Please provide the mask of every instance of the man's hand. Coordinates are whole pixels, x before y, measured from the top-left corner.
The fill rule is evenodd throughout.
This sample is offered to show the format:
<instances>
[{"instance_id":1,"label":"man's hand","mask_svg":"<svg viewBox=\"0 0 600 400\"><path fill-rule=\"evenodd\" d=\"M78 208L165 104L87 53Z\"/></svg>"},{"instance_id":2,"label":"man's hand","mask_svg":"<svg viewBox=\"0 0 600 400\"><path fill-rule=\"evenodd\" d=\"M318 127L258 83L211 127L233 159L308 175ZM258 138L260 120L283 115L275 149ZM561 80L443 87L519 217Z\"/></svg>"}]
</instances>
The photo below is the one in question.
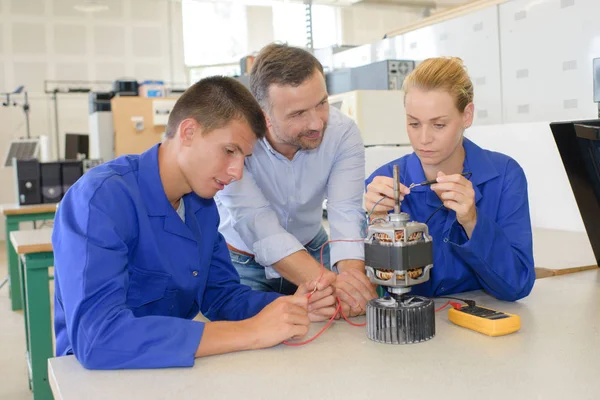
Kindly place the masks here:
<instances>
[{"instance_id":1,"label":"man's hand","mask_svg":"<svg viewBox=\"0 0 600 400\"><path fill-rule=\"evenodd\" d=\"M342 303L342 310L346 316L356 316L366 313L366 303L370 300L377 297L376 286L371 283L365 273L364 266L364 262L359 260L343 260L336 263L340 272L335 281L336 294L340 299Z\"/></svg>"},{"instance_id":2,"label":"man's hand","mask_svg":"<svg viewBox=\"0 0 600 400\"><path fill-rule=\"evenodd\" d=\"M314 322L318 322L327 320L333 316L336 310L336 299L334 295L334 288L332 285L336 279L336 275L330 271L325 271L320 281L314 281L301 285L295 293L296 296L310 296L308 299L308 311L309 319Z\"/></svg>"},{"instance_id":3,"label":"man's hand","mask_svg":"<svg viewBox=\"0 0 600 400\"><path fill-rule=\"evenodd\" d=\"M317 280L321 275L323 268L323 266L310 255L307 251L303 249L296 252L284 258L273 264L273 266L282 277L298 286L302 285L304 283Z\"/></svg>"}]
</instances>

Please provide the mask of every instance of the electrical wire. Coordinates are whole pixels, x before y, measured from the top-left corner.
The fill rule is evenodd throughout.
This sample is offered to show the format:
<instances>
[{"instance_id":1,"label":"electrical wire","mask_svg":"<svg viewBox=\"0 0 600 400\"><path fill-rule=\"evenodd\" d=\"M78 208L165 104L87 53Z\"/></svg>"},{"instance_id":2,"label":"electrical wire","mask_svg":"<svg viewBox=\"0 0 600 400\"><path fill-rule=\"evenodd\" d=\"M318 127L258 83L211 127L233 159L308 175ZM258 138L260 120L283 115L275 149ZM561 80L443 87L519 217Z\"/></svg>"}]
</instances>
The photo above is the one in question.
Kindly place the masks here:
<instances>
[{"instance_id":1,"label":"electrical wire","mask_svg":"<svg viewBox=\"0 0 600 400\"><path fill-rule=\"evenodd\" d=\"M451 301L447 301L445 304L435 310L435 312L437 312L441 311L447 307L449 305L456 309L460 309L461 308L461 304Z\"/></svg>"},{"instance_id":2,"label":"electrical wire","mask_svg":"<svg viewBox=\"0 0 600 400\"><path fill-rule=\"evenodd\" d=\"M290 346L299 346L307 344L313 341L326 331L338 314L340 314L346 322L353 326L361 327L366 326L366 322L359 324L353 322L348 319L342 310L341 300L336 296L337 307L334 313L327 323L317 334L310 338L306 340L299 342L295 342L283 341L282 344ZM322 267L321 274L318 279L316 285L320 282L323 276L326 269L323 262L323 251L326 245L333 242L363 242L363 239L351 240L347 240L341 239L339 240L329 240L324 243L321 247L320 252L320 262ZM314 292L312 292L307 294L307 298L310 299L310 298Z\"/></svg>"},{"instance_id":3,"label":"electrical wire","mask_svg":"<svg viewBox=\"0 0 600 400\"><path fill-rule=\"evenodd\" d=\"M299 346L307 344L313 341L326 331L338 314L341 314L345 321L351 325L359 327L366 326L366 322L359 324L350 321L342 311L341 300L336 295L337 306L334 313L327 323L316 335L311 338L301 342L295 342L283 341L283 344L290 346ZM325 271L325 267L323 261L323 251L326 245L333 242L362 242L364 239L359 239L355 240L328 240L321 246L320 255L320 261L322 269L321 274L318 279L316 286L321 280ZM469 300L452 297L442 296L441 298L456 300L461 301L471 307L475 306L475 302L473 300ZM453 306L455 308L460 308L460 304L448 301L443 305L434 311L437 312L442 310L449 305ZM377 205L388 196L383 196L374 204L367 216L367 220L368 222ZM442 203L427 219L425 224L443 207ZM473 173L465 173L466 178L469 180ZM377 218L368 225L370 225L379 220L386 220L382 218ZM309 300L314 292L312 292L306 295Z\"/></svg>"},{"instance_id":4,"label":"electrical wire","mask_svg":"<svg viewBox=\"0 0 600 400\"><path fill-rule=\"evenodd\" d=\"M475 300L465 299L449 296L438 296L437 298L449 299L454 300L460 301L466 304L470 307L474 307L476 304Z\"/></svg>"},{"instance_id":5,"label":"electrical wire","mask_svg":"<svg viewBox=\"0 0 600 400\"><path fill-rule=\"evenodd\" d=\"M430 220L438 211L444 207L444 205L442 204L426 219L425 224L427 224ZM467 179L467 180L471 178L472 174L472 172L467 172L462 175Z\"/></svg>"},{"instance_id":6,"label":"electrical wire","mask_svg":"<svg viewBox=\"0 0 600 400\"><path fill-rule=\"evenodd\" d=\"M375 209L378 204L382 201L387 198L387 196L383 196L374 204L367 216L367 221L369 220Z\"/></svg>"},{"instance_id":7,"label":"electrical wire","mask_svg":"<svg viewBox=\"0 0 600 400\"><path fill-rule=\"evenodd\" d=\"M442 208L445 206L443 204L441 205L426 219L425 223L427 226L427 224L432 217Z\"/></svg>"}]
</instances>

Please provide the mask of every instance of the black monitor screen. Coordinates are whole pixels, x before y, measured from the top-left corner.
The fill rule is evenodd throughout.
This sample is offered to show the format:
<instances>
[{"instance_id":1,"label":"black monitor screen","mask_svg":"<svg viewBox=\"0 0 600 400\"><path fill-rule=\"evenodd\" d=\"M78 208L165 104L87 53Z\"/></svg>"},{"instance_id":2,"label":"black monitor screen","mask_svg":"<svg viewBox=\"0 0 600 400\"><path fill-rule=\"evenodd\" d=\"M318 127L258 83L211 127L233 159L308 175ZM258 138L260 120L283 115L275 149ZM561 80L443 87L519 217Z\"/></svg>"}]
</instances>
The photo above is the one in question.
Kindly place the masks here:
<instances>
[{"instance_id":1,"label":"black monitor screen","mask_svg":"<svg viewBox=\"0 0 600 400\"><path fill-rule=\"evenodd\" d=\"M575 121L551 123L550 126L571 186L598 264L600 266L600 120L590 120L586 121Z\"/></svg>"},{"instance_id":2,"label":"black monitor screen","mask_svg":"<svg viewBox=\"0 0 600 400\"><path fill-rule=\"evenodd\" d=\"M65 160L81 160L89 158L89 136L86 134L82 134L66 133L65 138Z\"/></svg>"}]
</instances>

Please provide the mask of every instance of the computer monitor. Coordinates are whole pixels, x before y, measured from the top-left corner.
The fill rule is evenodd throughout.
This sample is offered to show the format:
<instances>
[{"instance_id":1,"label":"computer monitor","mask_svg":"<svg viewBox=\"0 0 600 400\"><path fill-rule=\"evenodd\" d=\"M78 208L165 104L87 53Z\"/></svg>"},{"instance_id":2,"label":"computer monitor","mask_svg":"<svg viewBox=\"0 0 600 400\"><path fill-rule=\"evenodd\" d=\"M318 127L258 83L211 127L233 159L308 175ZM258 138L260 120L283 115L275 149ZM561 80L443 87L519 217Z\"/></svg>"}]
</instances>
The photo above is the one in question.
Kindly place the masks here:
<instances>
[{"instance_id":1,"label":"computer monitor","mask_svg":"<svg viewBox=\"0 0 600 400\"><path fill-rule=\"evenodd\" d=\"M600 119L592 120L561 122L550 123L550 126L581 215L598 265L600 265ZM561 214L558 209L557 216Z\"/></svg>"},{"instance_id":2,"label":"computer monitor","mask_svg":"<svg viewBox=\"0 0 600 400\"><path fill-rule=\"evenodd\" d=\"M86 134L82 134L66 133L65 138L65 160L81 160L89 158L89 136Z\"/></svg>"}]
</instances>

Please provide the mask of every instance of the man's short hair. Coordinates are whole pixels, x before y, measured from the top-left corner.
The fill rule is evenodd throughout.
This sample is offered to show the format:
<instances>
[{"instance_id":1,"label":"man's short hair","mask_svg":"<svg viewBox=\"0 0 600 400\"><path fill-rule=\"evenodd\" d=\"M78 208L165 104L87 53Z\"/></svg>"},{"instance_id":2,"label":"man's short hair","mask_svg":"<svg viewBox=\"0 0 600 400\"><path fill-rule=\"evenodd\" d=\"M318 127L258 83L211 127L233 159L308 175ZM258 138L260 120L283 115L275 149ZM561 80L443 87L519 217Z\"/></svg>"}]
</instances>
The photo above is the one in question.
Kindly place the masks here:
<instances>
[{"instance_id":1,"label":"man's short hair","mask_svg":"<svg viewBox=\"0 0 600 400\"><path fill-rule=\"evenodd\" d=\"M299 48L282 44L273 43L264 47L257 56L253 64L250 76L250 87L253 94L263 109L268 110L269 106L268 95L269 87L273 84L296 87L300 85L312 76L316 69L323 74L323 68L320 62L309 52Z\"/></svg>"},{"instance_id":2,"label":"man's short hair","mask_svg":"<svg viewBox=\"0 0 600 400\"><path fill-rule=\"evenodd\" d=\"M178 99L169 116L166 133L167 138L174 137L181 122L189 117L195 119L202 128L204 134L223 127L233 120L245 120L250 126L257 138L263 138L266 132L266 123L262 109L248 89L235 79L221 76L214 76L200 80L186 90Z\"/></svg>"}]
</instances>

